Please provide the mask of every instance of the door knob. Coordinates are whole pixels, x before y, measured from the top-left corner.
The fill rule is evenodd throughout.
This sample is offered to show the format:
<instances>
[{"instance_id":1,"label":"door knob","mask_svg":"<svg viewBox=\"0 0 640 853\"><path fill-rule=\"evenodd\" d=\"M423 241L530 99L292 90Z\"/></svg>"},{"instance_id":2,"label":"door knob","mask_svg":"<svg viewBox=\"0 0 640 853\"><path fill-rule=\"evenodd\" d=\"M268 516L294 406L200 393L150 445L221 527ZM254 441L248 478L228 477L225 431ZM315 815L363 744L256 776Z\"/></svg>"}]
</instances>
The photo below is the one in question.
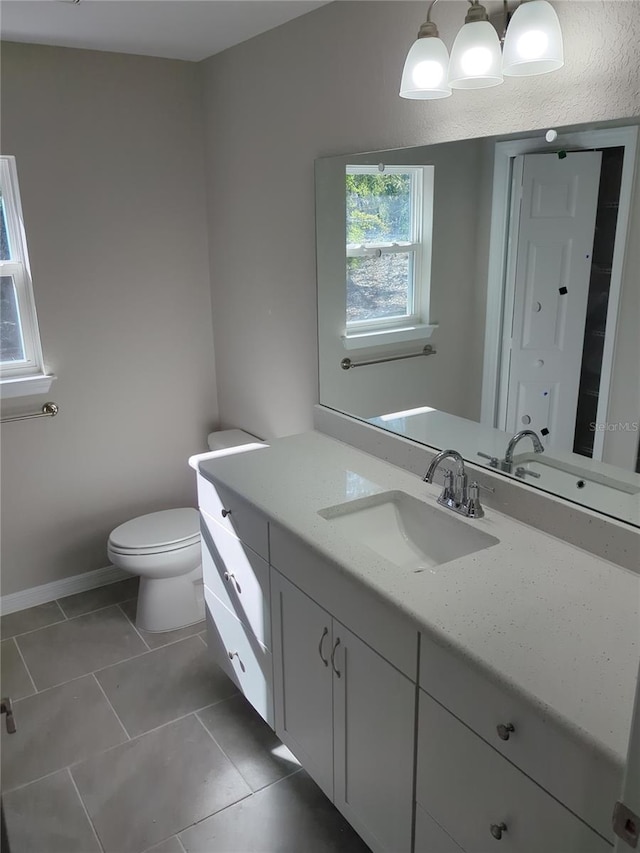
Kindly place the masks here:
<instances>
[{"instance_id":1,"label":"door knob","mask_svg":"<svg viewBox=\"0 0 640 853\"><path fill-rule=\"evenodd\" d=\"M505 724L499 724L497 727L497 732L500 739L504 741L508 741L511 733L515 732L515 726L511 723Z\"/></svg>"},{"instance_id":2,"label":"door knob","mask_svg":"<svg viewBox=\"0 0 640 853\"><path fill-rule=\"evenodd\" d=\"M16 732L16 726L13 714L13 710L11 701L9 697L5 697L0 702L0 714L6 714L6 727L7 733L12 734Z\"/></svg>"},{"instance_id":3,"label":"door knob","mask_svg":"<svg viewBox=\"0 0 640 853\"><path fill-rule=\"evenodd\" d=\"M499 824L491 824L490 829L491 833L494 839L501 840L503 834L507 829L506 823L502 822Z\"/></svg>"}]
</instances>

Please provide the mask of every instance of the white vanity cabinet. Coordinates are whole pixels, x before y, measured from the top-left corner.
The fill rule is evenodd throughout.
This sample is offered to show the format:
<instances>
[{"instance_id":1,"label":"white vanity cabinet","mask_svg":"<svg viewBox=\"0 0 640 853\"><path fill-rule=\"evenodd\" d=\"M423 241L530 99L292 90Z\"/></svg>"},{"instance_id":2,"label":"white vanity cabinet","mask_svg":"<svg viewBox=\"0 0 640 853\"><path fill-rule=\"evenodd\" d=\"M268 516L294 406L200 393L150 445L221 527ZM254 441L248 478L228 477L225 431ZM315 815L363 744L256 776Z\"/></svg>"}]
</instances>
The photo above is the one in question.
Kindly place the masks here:
<instances>
[{"instance_id":1,"label":"white vanity cabinet","mask_svg":"<svg viewBox=\"0 0 640 853\"><path fill-rule=\"evenodd\" d=\"M273 696L273 671L271 649L270 587L267 519L246 502L222 486L214 484L200 475L198 481L207 639L208 646L216 662L230 677L254 707L270 725L274 725Z\"/></svg>"},{"instance_id":2,"label":"white vanity cabinet","mask_svg":"<svg viewBox=\"0 0 640 853\"><path fill-rule=\"evenodd\" d=\"M477 668L452 651L423 634L421 640L419 684L421 688L460 720L488 744L601 835L612 841L611 816L612 805L618 798L622 783L622 767L608 754L589 746L572 731L517 695L485 677ZM583 847L566 845L566 850L572 853L582 853Z\"/></svg>"},{"instance_id":3,"label":"white vanity cabinet","mask_svg":"<svg viewBox=\"0 0 640 853\"><path fill-rule=\"evenodd\" d=\"M319 523L317 504L307 496L310 480L287 480L286 500L273 487L274 477L285 463L291 467L290 451L270 461L271 447L239 462L237 476L229 459L218 467L239 493L198 476L209 647L217 661L375 853L486 853L490 850L529 853L612 853L611 810L622 787L622 763L611 746L584 724L600 721L592 713L574 717L566 653L563 667L546 673L556 659L539 661L530 649L518 653L524 665L539 665L538 682L522 679L534 692L528 695L510 668L503 667L505 647L497 646L483 663L474 661L477 648L452 646L461 615L454 612L446 631L436 626L448 613L433 607L456 603L437 574L421 577L435 596L408 602L397 592L395 574L369 571L364 552L354 556L342 542L332 543ZM500 553L497 545L495 560L512 559L513 549ZM323 493L321 507L337 502ZM487 562L482 571L490 575L492 564ZM500 533L509 542L509 527Z\"/></svg>"},{"instance_id":4,"label":"white vanity cabinet","mask_svg":"<svg viewBox=\"0 0 640 853\"><path fill-rule=\"evenodd\" d=\"M415 704L415 685L324 609L276 571L272 569L272 618L274 629L274 685L276 733L291 749L307 770L373 850L391 853L411 853Z\"/></svg>"},{"instance_id":5,"label":"white vanity cabinet","mask_svg":"<svg viewBox=\"0 0 640 853\"><path fill-rule=\"evenodd\" d=\"M418 754L416 796L419 810L424 810L440 830L467 853L484 853L493 849L515 853L611 853L612 847L582 821L491 747L435 700L420 689L419 702ZM416 833L415 853L432 853L432 847L421 845L425 837Z\"/></svg>"}]
</instances>

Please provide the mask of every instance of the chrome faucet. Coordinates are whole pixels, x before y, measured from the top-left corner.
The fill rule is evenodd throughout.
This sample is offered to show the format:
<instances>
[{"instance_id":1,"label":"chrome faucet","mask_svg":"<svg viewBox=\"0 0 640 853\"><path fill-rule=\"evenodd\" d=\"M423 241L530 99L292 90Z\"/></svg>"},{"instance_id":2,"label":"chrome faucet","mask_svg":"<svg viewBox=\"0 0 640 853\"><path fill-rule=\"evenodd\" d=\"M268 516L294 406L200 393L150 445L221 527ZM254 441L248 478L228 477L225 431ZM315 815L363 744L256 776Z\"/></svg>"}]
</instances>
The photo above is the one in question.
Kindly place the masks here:
<instances>
[{"instance_id":1,"label":"chrome faucet","mask_svg":"<svg viewBox=\"0 0 640 853\"><path fill-rule=\"evenodd\" d=\"M444 468L444 488L437 500L438 503L469 518L480 518L485 515L479 500L479 484L475 481L467 488L468 480L463 459L459 452L449 449L440 452L432 460L423 478L424 482L432 483L436 470L445 459L452 459L456 464L456 473Z\"/></svg>"},{"instance_id":2,"label":"chrome faucet","mask_svg":"<svg viewBox=\"0 0 640 853\"><path fill-rule=\"evenodd\" d=\"M513 455L516 446L521 439L528 436L532 441L535 453L540 453L544 452L544 447L537 433L533 430L525 429L515 434L511 439L508 444L504 459L501 466L504 472L511 473L513 462Z\"/></svg>"}]
</instances>

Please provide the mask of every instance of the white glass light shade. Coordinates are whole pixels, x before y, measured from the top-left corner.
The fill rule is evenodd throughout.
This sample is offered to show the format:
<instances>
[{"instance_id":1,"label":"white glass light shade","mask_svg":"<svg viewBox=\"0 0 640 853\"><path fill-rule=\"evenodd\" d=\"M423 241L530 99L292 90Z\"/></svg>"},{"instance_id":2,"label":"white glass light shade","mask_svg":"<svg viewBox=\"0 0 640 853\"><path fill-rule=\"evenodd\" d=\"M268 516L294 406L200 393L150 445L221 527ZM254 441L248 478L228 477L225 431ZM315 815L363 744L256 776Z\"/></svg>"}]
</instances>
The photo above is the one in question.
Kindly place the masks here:
<instances>
[{"instance_id":1,"label":"white glass light shade","mask_svg":"<svg viewBox=\"0 0 640 853\"><path fill-rule=\"evenodd\" d=\"M449 61L449 55L446 47L440 38L431 36L417 39L408 52L401 81L400 96L409 99L433 99L449 97L452 93L447 81L447 73Z\"/></svg>"},{"instance_id":2,"label":"white glass light shade","mask_svg":"<svg viewBox=\"0 0 640 853\"><path fill-rule=\"evenodd\" d=\"M449 84L452 88L463 89L472 89L494 86L503 82L501 48L497 32L489 21L476 21L464 24L457 35L452 49L449 67Z\"/></svg>"},{"instance_id":3,"label":"white glass light shade","mask_svg":"<svg viewBox=\"0 0 640 853\"><path fill-rule=\"evenodd\" d=\"M526 76L547 73L558 69L564 65L562 32L556 12L547 0L531 0L523 3L515 10L508 27L504 43L503 66L503 73L508 76Z\"/></svg>"}]
</instances>

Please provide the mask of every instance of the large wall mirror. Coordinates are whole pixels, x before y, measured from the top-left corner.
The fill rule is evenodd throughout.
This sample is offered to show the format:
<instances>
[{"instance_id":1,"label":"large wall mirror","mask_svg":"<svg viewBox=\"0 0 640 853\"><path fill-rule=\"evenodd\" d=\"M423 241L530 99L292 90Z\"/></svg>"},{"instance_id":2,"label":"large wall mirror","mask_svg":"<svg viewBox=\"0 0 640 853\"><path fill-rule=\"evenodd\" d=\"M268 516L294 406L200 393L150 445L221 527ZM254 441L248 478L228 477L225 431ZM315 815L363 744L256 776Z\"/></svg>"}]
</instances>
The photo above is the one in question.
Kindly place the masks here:
<instances>
[{"instance_id":1,"label":"large wall mirror","mask_svg":"<svg viewBox=\"0 0 640 853\"><path fill-rule=\"evenodd\" d=\"M640 527L640 162L637 119L326 158L316 161L317 242L320 403L434 448L454 447L471 461ZM510 439L523 430L531 432L509 449Z\"/></svg>"}]
</instances>

